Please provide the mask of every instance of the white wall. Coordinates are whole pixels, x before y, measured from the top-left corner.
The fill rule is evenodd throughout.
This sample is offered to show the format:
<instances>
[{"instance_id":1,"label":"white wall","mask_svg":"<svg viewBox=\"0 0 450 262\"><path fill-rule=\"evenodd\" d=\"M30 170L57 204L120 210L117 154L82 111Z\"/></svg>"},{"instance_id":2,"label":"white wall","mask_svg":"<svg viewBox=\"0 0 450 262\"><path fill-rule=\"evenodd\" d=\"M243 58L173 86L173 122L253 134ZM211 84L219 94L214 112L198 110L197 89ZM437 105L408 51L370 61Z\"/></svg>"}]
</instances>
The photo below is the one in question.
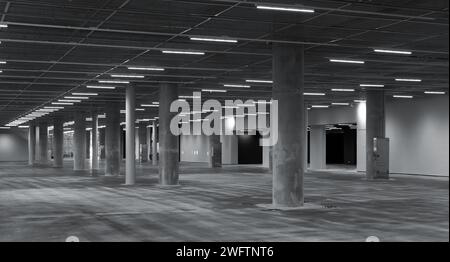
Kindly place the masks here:
<instances>
[{"instance_id":1,"label":"white wall","mask_svg":"<svg viewBox=\"0 0 450 262\"><path fill-rule=\"evenodd\" d=\"M208 163L209 161L208 154L209 156L209 137L202 135L182 135L181 138L180 145L181 161L186 162L195 162Z\"/></svg>"},{"instance_id":2,"label":"white wall","mask_svg":"<svg viewBox=\"0 0 450 262\"><path fill-rule=\"evenodd\" d=\"M448 96L430 96L426 98L416 98L412 100L406 99L388 99L386 106L386 135L391 139L390 150L390 172L395 173L434 175L449 176L449 100Z\"/></svg>"},{"instance_id":3,"label":"white wall","mask_svg":"<svg viewBox=\"0 0 450 262\"><path fill-rule=\"evenodd\" d=\"M0 162L7 161L28 161L28 129L12 129L10 130L0 130Z\"/></svg>"},{"instance_id":4,"label":"white wall","mask_svg":"<svg viewBox=\"0 0 450 262\"><path fill-rule=\"evenodd\" d=\"M390 169L391 173L449 176L449 96L433 96L431 95L426 97L410 99L399 99L387 98L386 105L386 134L390 141ZM358 171L365 171L365 120L364 116L365 109L364 104L360 104L354 107L332 107L328 109L314 109L309 112L309 125L320 124L358 123L357 148L357 153Z\"/></svg>"}]
</instances>

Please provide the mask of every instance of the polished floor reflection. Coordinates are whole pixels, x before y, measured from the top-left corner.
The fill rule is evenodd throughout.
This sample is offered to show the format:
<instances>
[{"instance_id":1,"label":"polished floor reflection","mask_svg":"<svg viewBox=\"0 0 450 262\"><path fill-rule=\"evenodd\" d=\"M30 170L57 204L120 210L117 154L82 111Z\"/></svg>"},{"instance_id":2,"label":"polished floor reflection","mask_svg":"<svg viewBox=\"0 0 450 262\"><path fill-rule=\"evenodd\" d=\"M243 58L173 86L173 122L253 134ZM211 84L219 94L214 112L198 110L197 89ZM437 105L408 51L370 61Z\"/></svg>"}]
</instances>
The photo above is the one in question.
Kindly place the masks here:
<instances>
[{"instance_id":1,"label":"polished floor reflection","mask_svg":"<svg viewBox=\"0 0 450 262\"><path fill-rule=\"evenodd\" d=\"M393 180L371 182L363 179L363 175L350 172L329 171L308 173L305 178L306 201L317 208L286 211L264 209L256 205L271 203L271 176L266 169L255 166L227 166L216 171L201 164L182 164L179 187L162 187L158 185L157 169L148 164L138 165L138 186L128 187L123 185L124 177L111 178L103 177L101 172L96 173L71 171L71 162L66 162L66 167L61 170L49 168L31 168L19 163L0 163L0 241L63 241L70 236L76 236L82 241L365 241L368 236L376 236L382 241L449 241L449 187L448 178L431 178L408 176L393 176Z\"/></svg>"}]
</instances>

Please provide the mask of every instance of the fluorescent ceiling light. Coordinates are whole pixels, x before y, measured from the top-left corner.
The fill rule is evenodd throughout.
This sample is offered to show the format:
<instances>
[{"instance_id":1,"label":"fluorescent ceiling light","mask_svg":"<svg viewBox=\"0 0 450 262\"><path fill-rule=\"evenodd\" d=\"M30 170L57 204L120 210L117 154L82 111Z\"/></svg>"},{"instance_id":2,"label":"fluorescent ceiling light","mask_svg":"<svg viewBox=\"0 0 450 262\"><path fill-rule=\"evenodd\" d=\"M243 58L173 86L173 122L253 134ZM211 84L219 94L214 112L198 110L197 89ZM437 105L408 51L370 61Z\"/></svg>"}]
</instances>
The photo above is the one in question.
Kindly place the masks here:
<instances>
[{"instance_id":1,"label":"fluorescent ceiling light","mask_svg":"<svg viewBox=\"0 0 450 262\"><path fill-rule=\"evenodd\" d=\"M239 88L250 88L252 87L248 85L244 85L228 84L224 84L224 87Z\"/></svg>"},{"instance_id":2,"label":"fluorescent ceiling light","mask_svg":"<svg viewBox=\"0 0 450 262\"><path fill-rule=\"evenodd\" d=\"M44 109L64 109L64 107L53 107L48 106L44 107Z\"/></svg>"},{"instance_id":3,"label":"fluorescent ceiling light","mask_svg":"<svg viewBox=\"0 0 450 262\"><path fill-rule=\"evenodd\" d=\"M332 89L332 91L337 92L355 92L355 89Z\"/></svg>"},{"instance_id":4,"label":"fluorescent ceiling light","mask_svg":"<svg viewBox=\"0 0 450 262\"><path fill-rule=\"evenodd\" d=\"M61 99L59 100L58 101L58 102L62 102L73 103L78 103L82 101L80 100L71 100Z\"/></svg>"},{"instance_id":5,"label":"fluorescent ceiling light","mask_svg":"<svg viewBox=\"0 0 450 262\"><path fill-rule=\"evenodd\" d=\"M8 25L6 24L0 24L0 28L8 28Z\"/></svg>"},{"instance_id":6,"label":"fluorescent ceiling light","mask_svg":"<svg viewBox=\"0 0 450 262\"><path fill-rule=\"evenodd\" d=\"M420 79L395 79L395 81L402 82L422 82L422 80Z\"/></svg>"},{"instance_id":7,"label":"fluorescent ceiling light","mask_svg":"<svg viewBox=\"0 0 450 262\"><path fill-rule=\"evenodd\" d=\"M412 99L413 97L414 96L404 95L395 95L392 97L397 98L401 98Z\"/></svg>"},{"instance_id":8,"label":"fluorescent ceiling light","mask_svg":"<svg viewBox=\"0 0 450 262\"><path fill-rule=\"evenodd\" d=\"M52 105L73 105L73 103L58 102L52 102Z\"/></svg>"},{"instance_id":9,"label":"fluorescent ceiling light","mask_svg":"<svg viewBox=\"0 0 450 262\"><path fill-rule=\"evenodd\" d=\"M330 59L330 62L339 63L344 63L359 64L365 64L365 62L363 61L353 60L337 59Z\"/></svg>"},{"instance_id":10,"label":"fluorescent ceiling light","mask_svg":"<svg viewBox=\"0 0 450 262\"><path fill-rule=\"evenodd\" d=\"M5 61L0 61L0 64L7 64L7 62Z\"/></svg>"},{"instance_id":11,"label":"fluorescent ceiling light","mask_svg":"<svg viewBox=\"0 0 450 262\"><path fill-rule=\"evenodd\" d=\"M167 50L163 50L162 53L167 54L177 54L194 55L205 55L205 53L204 52L188 51L177 51Z\"/></svg>"},{"instance_id":12,"label":"fluorescent ceiling light","mask_svg":"<svg viewBox=\"0 0 450 262\"><path fill-rule=\"evenodd\" d=\"M445 93L447 92L435 91L426 91L423 93L428 94L443 95L447 94Z\"/></svg>"},{"instance_id":13,"label":"fluorescent ceiling light","mask_svg":"<svg viewBox=\"0 0 450 262\"><path fill-rule=\"evenodd\" d=\"M181 99L199 99L202 97L198 96L182 96L184 95L178 97Z\"/></svg>"},{"instance_id":14,"label":"fluorescent ceiling light","mask_svg":"<svg viewBox=\"0 0 450 262\"><path fill-rule=\"evenodd\" d=\"M0 127L0 129L10 129L10 127Z\"/></svg>"},{"instance_id":15,"label":"fluorescent ceiling light","mask_svg":"<svg viewBox=\"0 0 450 262\"><path fill-rule=\"evenodd\" d=\"M271 80L246 80L247 83L262 83L273 84L273 81Z\"/></svg>"},{"instance_id":16,"label":"fluorescent ceiling light","mask_svg":"<svg viewBox=\"0 0 450 262\"><path fill-rule=\"evenodd\" d=\"M407 51L400 51L394 50L378 49L374 49L375 52L382 53L396 54L411 55L412 53L413 52Z\"/></svg>"},{"instance_id":17,"label":"fluorescent ceiling light","mask_svg":"<svg viewBox=\"0 0 450 262\"><path fill-rule=\"evenodd\" d=\"M298 12L308 13L312 13L316 12L312 9L298 8L282 7L278 6L273 6L257 5L257 9L270 10L281 11Z\"/></svg>"},{"instance_id":18,"label":"fluorescent ceiling light","mask_svg":"<svg viewBox=\"0 0 450 262\"><path fill-rule=\"evenodd\" d=\"M72 95L77 96L96 96L99 94L97 93L72 93Z\"/></svg>"},{"instance_id":19,"label":"fluorescent ceiling light","mask_svg":"<svg viewBox=\"0 0 450 262\"><path fill-rule=\"evenodd\" d=\"M148 71L165 71L165 69L163 68L146 67L128 67L129 70L133 70Z\"/></svg>"},{"instance_id":20,"label":"fluorescent ceiling light","mask_svg":"<svg viewBox=\"0 0 450 262\"><path fill-rule=\"evenodd\" d=\"M381 87L379 88L385 87L385 85L377 84L360 84L360 87Z\"/></svg>"},{"instance_id":21,"label":"fluorescent ceiling light","mask_svg":"<svg viewBox=\"0 0 450 262\"><path fill-rule=\"evenodd\" d=\"M329 106L327 105L313 105L310 107L315 108L329 108Z\"/></svg>"},{"instance_id":22,"label":"fluorescent ceiling light","mask_svg":"<svg viewBox=\"0 0 450 262\"><path fill-rule=\"evenodd\" d=\"M117 87L109 86L93 86L90 85L86 86L87 88L92 89L114 89Z\"/></svg>"},{"instance_id":23,"label":"fluorescent ceiling light","mask_svg":"<svg viewBox=\"0 0 450 262\"><path fill-rule=\"evenodd\" d=\"M327 94L323 93L304 93L305 96L324 96Z\"/></svg>"},{"instance_id":24,"label":"fluorescent ceiling light","mask_svg":"<svg viewBox=\"0 0 450 262\"><path fill-rule=\"evenodd\" d=\"M145 109L141 108L137 108L134 110L139 111L145 111Z\"/></svg>"},{"instance_id":25,"label":"fluorescent ceiling light","mask_svg":"<svg viewBox=\"0 0 450 262\"><path fill-rule=\"evenodd\" d=\"M255 104L272 104L272 102L270 101L254 101Z\"/></svg>"},{"instance_id":26,"label":"fluorescent ceiling light","mask_svg":"<svg viewBox=\"0 0 450 262\"><path fill-rule=\"evenodd\" d=\"M233 39L219 38L211 38L195 37L191 37L190 40L195 41L215 42L230 43L237 43L238 41Z\"/></svg>"},{"instance_id":27,"label":"fluorescent ceiling light","mask_svg":"<svg viewBox=\"0 0 450 262\"><path fill-rule=\"evenodd\" d=\"M119 74L119 75L114 74L112 75L111 76L111 77L120 78L145 78L145 76L141 75L123 75Z\"/></svg>"},{"instance_id":28,"label":"fluorescent ceiling light","mask_svg":"<svg viewBox=\"0 0 450 262\"><path fill-rule=\"evenodd\" d=\"M2 69L1 71L0 69L0 73L3 73Z\"/></svg>"},{"instance_id":29,"label":"fluorescent ceiling light","mask_svg":"<svg viewBox=\"0 0 450 262\"><path fill-rule=\"evenodd\" d=\"M141 107L159 107L159 105L155 104L142 104Z\"/></svg>"},{"instance_id":30,"label":"fluorescent ceiling light","mask_svg":"<svg viewBox=\"0 0 450 262\"><path fill-rule=\"evenodd\" d=\"M341 106L347 106L350 104L348 103L332 103L332 105Z\"/></svg>"},{"instance_id":31,"label":"fluorescent ceiling light","mask_svg":"<svg viewBox=\"0 0 450 262\"><path fill-rule=\"evenodd\" d=\"M100 80L97 82L101 83L114 84L130 84L130 82L129 81L113 80Z\"/></svg>"},{"instance_id":32,"label":"fluorescent ceiling light","mask_svg":"<svg viewBox=\"0 0 450 262\"><path fill-rule=\"evenodd\" d=\"M66 99L72 99L81 100L85 100L89 99L89 97L77 96L67 96L63 98Z\"/></svg>"},{"instance_id":33,"label":"fluorescent ceiling light","mask_svg":"<svg viewBox=\"0 0 450 262\"><path fill-rule=\"evenodd\" d=\"M18 128L29 128L29 126L18 126Z\"/></svg>"},{"instance_id":34,"label":"fluorescent ceiling light","mask_svg":"<svg viewBox=\"0 0 450 262\"><path fill-rule=\"evenodd\" d=\"M354 102L359 103L366 103L366 100L354 100Z\"/></svg>"},{"instance_id":35,"label":"fluorescent ceiling light","mask_svg":"<svg viewBox=\"0 0 450 262\"><path fill-rule=\"evenodd\" d=\"M210 89L202 89L202 92L218 93L225 93L228 91L226 90Z\"/></svg>"}]
</instances>

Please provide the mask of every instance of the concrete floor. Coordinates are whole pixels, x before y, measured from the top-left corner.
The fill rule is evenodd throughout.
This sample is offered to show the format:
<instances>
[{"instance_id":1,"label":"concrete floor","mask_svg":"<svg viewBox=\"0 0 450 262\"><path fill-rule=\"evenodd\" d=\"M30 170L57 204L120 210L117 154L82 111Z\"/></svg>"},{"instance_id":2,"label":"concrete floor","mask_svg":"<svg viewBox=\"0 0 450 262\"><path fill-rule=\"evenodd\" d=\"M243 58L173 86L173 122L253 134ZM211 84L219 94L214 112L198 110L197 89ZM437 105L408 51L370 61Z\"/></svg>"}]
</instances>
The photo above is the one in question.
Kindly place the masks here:
<instances>
[{"instance_id":1,"label":"concrete floor","mask_svg":"<svg viewBox=\"0 0 450 262\"><path fill-rule=\"evenodd\" d=\"M286 211L266 210L255 205L271 203L271 177L264 168L253 166L228 166L218 170L212 170L200 164L183 164L180 177L181 187L159 187L156 167L149 165L138 166L138 185L131 187L123 186L124 178L108 178L85 172L75 172L71 170L71 163L67 162L64 170L48 168L31 168L21 163L0 163L0 241L64 241L69 236L76 236L82 241L363 241L370 236L376 236L383 241L449 241L449 187L448 178L430 178L406 176L395 176L393 180L373 182L362 180L362 175L343 172L320 172L308 173L305 178L306 201L322 208Z\"/></svg>"}]
</instances>

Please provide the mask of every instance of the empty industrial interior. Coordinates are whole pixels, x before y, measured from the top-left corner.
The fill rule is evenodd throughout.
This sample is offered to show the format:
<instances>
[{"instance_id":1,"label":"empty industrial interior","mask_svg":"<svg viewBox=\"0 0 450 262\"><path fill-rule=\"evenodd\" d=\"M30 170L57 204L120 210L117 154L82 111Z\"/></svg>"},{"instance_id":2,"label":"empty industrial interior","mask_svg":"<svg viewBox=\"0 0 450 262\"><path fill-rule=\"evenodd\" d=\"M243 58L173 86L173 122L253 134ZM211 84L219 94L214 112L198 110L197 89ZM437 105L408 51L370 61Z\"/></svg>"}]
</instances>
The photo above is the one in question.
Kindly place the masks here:
<instances>
[{"instance_id":1,"label":"empty industrial interior","mask_svg":"<svg viewBox=\"0 0 450 262\"><path fill-rule=\"evenodd\" d=\"M10 0L0 2L0 241L213 241L429 241L449 241L449 162L448 1L397 0L393 1L313 0L289 1L187 0Z\"/></svg>"}]
</instances>

